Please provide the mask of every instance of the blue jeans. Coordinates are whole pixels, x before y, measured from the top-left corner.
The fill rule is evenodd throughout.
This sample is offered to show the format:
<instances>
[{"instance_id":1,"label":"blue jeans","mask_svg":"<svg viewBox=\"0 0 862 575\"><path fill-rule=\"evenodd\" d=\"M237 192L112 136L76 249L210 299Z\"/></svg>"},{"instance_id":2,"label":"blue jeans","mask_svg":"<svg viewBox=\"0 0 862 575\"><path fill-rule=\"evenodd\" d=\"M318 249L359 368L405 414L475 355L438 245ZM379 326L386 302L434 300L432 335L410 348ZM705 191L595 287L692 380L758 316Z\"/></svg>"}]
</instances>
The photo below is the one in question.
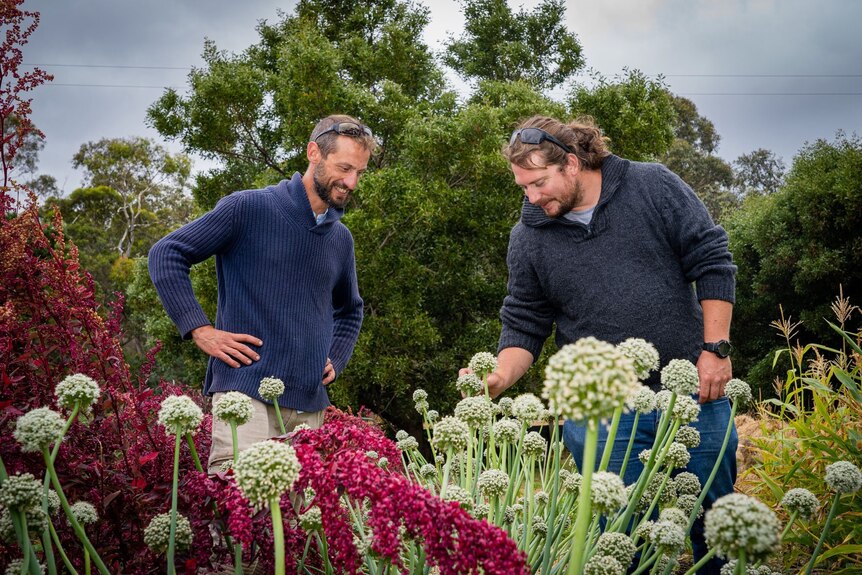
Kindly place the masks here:
<instances>
[{"instance_id":1,"label":"blue jeans","mask_svg":"<svg viewBox=\"0 0 862 575\"><path fill-rule=\"evenodd\" d=\"M726 397L702 405L698 420L690 425L700 432L701 442L698 447L690 450L691 459L685 470L697 475L703 486L708 478L715 463L725 435L730 415L730 403ZM736 454L738 439L736 428L733 424L727 447L714 480L704 500L704 510L709 509L714 501L724 495L732 493L737 473ZM652 448L661 412L655 411L639 417L635 438L623 480L628 485L636 482L644 466L637 457L642 450ZM621 468L634 423L635 412L622 415L612 449L608 470L617 473ZM585 425L567 419L563 428L564 443L581 469L586 431ZM691 535L695 563L708 552L704 536L703 517L693 524ZM698 571L698 575L717 575L724 561L714 558ZM608 426L600 425L596 467L599 464L607 438Z\"/></svg>"}]
</instances>

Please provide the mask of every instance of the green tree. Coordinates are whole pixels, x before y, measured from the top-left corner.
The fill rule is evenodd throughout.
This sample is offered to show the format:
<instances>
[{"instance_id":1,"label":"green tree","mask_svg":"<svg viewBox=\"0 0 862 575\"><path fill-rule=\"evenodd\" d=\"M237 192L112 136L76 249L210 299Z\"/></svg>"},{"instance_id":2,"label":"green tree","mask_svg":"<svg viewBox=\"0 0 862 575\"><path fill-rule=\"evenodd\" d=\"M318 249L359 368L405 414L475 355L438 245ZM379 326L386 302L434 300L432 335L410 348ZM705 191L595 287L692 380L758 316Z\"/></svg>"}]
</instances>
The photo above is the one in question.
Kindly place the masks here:
<instances>
[{"instance_id":1,"label":"green tree","mask_svg":"<svg viewBox=\"0 0 862 575\"><path fill-rule=\"evenodd\" d=\"M523 9L514 14L506 0L459 0L465 19L465 31L459 39L451 39L445 51L442 61L465 78L498 81L522 81L540 90L553 88L561 84L583 67L584 61L576 35L565 28L565 2L561 0L544 0L530 12Z\"/></svg>"},{"instance_id":2,"label":"green tree","mask_svg":"<svg viewBox=\"0 0 862 575\"><path fill-rule=\"evenodd\" d=\"M794 315L794 321L803 321L799 334L802 341L835 342L835 335L824 321L833 317L830 306L842 285L844 294L852 302L859 302L862 289L862 184L862 140L839 132L832 143L821 139L805 146L794 159L784 185L770 196L748 196L743 207L729 219L728 226L734 258L739 268L737 284L737 304L734 310L733 338L738 348L734 365L743 373L753 373L752 381L767 389L774 374L770 373L771 351L783 344L767 326L779 317L779 305Z\"/></svg>"},{"instance_id":3,"label":"green tree","mask_svg":"<svg viewBox=\"0 0 862 575\"><path fill-rule=\"evenodd\" d=\"M734 184L740 197L751 194L771 194L778 190L782 184L786 169L784 161L772 151L761 148L750 153L739 156L734 163Z\"/></svg>"}]
</instances>

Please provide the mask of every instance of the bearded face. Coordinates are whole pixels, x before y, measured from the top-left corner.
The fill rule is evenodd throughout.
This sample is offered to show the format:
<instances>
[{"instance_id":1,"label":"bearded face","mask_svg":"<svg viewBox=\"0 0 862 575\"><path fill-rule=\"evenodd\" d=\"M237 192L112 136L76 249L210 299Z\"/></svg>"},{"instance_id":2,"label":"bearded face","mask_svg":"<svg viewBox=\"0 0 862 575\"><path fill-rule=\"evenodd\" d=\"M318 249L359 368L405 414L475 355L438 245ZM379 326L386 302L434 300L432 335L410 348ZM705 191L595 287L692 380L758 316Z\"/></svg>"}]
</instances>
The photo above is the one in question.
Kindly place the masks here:
<instances>
[{"instance_id":1,"label":"bearded face","mask_svg":"<svg viewBox=\"0 0 862 575\"><path fill-rule=\"evenodd\" d=\"M343 208L351 197L352 189L348 188L343 178L339 178L339 174L334 174L327 165L325 160L316 166L313 173L314 187L316 193L328 206L338 208Z\"/></svg>"}]
</instances>

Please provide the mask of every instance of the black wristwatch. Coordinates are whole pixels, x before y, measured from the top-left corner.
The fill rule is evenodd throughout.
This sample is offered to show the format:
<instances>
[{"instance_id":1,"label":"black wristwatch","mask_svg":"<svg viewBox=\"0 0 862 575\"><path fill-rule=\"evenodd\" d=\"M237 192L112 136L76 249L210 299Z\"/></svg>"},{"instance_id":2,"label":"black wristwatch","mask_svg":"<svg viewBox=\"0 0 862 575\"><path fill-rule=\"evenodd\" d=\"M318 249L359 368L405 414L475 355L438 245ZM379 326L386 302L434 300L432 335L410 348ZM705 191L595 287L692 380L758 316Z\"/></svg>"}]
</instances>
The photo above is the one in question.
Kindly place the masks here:
<instances>
[{"instance_id":1,"label":"black wristwatch","mask_svg":"<svg viewBox=\"0 0 862 575\"><path fill-rule=\"evenodd\" d=\"M723 359L729 357L734 348L729 341L723 339L716 342L704 342L702 348L706 351L714 353L719 357Z\"/></svg>"}]
</instances>

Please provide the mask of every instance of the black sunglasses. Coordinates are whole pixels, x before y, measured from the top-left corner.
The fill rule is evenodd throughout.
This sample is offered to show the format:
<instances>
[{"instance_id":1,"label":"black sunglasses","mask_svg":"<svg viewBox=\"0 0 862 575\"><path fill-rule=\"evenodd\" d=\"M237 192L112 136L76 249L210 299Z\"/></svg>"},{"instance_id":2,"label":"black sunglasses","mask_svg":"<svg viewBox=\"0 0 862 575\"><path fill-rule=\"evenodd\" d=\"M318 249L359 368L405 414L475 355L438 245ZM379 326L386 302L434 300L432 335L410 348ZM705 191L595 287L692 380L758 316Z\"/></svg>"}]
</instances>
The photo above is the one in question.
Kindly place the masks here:
<instances>
[{"instance_id":1,"label":"black sunglasses","mask_svg":"<svg viewBox=\"0 0 862 575\"><path fill-rule=\"evenodd\" d=\"M568 153L574 154L575 152L570 148L559 140L540 128L525 128L514 131L510 139L509 144L511 146L518 140L525 144L538 145L547 140L556 145Z\"/></svg>"},{"instance_id":2,"label":"black sunglasses","mask_svg":"<svg viewBox=\"0 0 862 575\"><path fill-rule=\"evenodd\" d=\"M323 131L314 138L315 143L322 135L332 132L342 135L352 137L359 137L366 136L373 137L372 131L366 126L352 122L343 122L335 124Z\"/></svg>"}]
</instances>

